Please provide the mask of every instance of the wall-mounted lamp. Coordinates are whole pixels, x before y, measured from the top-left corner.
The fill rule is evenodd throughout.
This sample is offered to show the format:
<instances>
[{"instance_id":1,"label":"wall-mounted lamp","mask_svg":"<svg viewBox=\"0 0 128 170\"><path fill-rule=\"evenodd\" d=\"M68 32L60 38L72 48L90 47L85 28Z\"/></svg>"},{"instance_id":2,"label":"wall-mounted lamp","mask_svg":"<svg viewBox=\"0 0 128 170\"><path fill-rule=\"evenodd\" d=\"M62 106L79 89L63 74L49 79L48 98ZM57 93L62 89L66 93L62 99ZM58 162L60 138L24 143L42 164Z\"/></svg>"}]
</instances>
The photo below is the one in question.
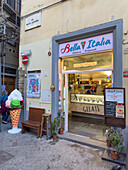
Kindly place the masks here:
<instances>
[{"instance_id":1,"label":"wall-mounted lamp","mask_svg":"<svg viewBox=\"0 0 128 170\"><path fill-rule=\"evenodd\" d=\"M55 86L53 85L51 85L50 88L53 92L55 90Z\"/></svg>"},{"instance_id":2,"label":"wall-mounted lamp","mask_svg":"<svg viewBox=\"0 0 128 170\"><path fill-rule=\"evenodd\" d=\"M126 31L125 30L124 35L127 35L128 33L128 31Z\"/></svg>"},{"instance_id":3,"label":"wall-mounted lamp","mask_svg":"<svg viewBox=\"0 0 128 170\"><path fill-rule=\"evenodd\" d=\"M49 56L51 56L51 52L49 50L48 55Z\"/></svg>"}]
</instances>

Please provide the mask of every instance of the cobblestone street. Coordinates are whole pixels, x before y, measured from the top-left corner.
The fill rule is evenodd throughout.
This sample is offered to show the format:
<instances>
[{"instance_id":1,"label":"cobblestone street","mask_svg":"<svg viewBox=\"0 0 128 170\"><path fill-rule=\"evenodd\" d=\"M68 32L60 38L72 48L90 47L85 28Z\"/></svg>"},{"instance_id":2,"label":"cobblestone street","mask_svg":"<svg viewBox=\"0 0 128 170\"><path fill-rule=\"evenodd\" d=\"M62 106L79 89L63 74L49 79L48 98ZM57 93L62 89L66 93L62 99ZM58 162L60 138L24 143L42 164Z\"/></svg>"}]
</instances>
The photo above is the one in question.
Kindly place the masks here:
<instances>
[{"instance_id":1,"label":"cobblestone street","mask_svg":"<svg viewBox=\"0 0 128 170\"><path fill-rule=\"evenodd\" d=\"M33 170L37 170L41 169L44 170L48 169L55 170L79 170L77 169L84 170L111 170L111 168L115 165L112 163L101 160L101 155L102 157L103 150L96 149L81 145L71 142L63 140L59 140L58 142L53 142L53 140L46 140L45 136L40 139L35 138L37 137L35 132L31 132L23 134L19 133L20 134L15 134L13 135L8 133L7 130L11 128L11 124L9 122L6 126L2 124L2 132L0 132L0 169L3 170L29 170L29 169Z\"/></svg>"}]
</instances>

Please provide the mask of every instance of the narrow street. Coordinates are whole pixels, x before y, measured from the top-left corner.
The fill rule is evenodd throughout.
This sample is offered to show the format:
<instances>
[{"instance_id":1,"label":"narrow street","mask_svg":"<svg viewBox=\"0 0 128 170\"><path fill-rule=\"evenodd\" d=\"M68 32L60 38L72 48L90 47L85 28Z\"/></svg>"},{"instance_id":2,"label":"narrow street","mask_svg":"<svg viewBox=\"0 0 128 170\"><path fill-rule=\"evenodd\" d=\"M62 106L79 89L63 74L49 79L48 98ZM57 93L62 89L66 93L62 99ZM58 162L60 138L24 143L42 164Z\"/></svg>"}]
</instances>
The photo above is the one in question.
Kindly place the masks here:
<instances>
[{"instance_id":1,"label":"narrow street","mask_svg":"<svg viewBox=\"0 0 128 170\"><path fill-rule=\"evenodd\" d=\"M40 139L36 139L36 132L31 132L23 134L19 133L14 135L8 133L7 130L11 128L11 123L7 123L9 124L2 124L2 130L0 133L0 169L3 170L38 170L40 169L44 170L48 169L55 170L105 170L111 170L114 165L113 163L108 162L101 160L101 155L102 157L103 150L96 149L81 145L71 142L59 139L58 142L53 142L53 140L52 139L47 141L45 136L44 136Z\"/></svg>"}]
</instances>

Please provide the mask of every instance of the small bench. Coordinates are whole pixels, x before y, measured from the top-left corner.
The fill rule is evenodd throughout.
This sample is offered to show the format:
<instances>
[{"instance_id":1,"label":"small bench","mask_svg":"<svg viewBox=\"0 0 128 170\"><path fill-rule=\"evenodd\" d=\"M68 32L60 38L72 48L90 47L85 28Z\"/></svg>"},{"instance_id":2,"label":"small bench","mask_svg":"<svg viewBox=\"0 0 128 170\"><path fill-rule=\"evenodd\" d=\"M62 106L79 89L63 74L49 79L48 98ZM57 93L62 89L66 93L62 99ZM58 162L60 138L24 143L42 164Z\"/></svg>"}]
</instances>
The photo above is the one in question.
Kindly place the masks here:
<instances>
[{"instance_id":1,"label":"small bench","mask_svg":"<svg viewBox=\"0 0 128 170\"><path fill-rule=\"evenodd\" d=\"M45 109L37 108L29 107L29 116L28 120L21 122L22 124L22 134L26 132L24 131L29 131L30 128L37 129L37 138L41 137L40 136L41 128L42 118L42 114L45 114Z\"/></svg>"}]
</instances>

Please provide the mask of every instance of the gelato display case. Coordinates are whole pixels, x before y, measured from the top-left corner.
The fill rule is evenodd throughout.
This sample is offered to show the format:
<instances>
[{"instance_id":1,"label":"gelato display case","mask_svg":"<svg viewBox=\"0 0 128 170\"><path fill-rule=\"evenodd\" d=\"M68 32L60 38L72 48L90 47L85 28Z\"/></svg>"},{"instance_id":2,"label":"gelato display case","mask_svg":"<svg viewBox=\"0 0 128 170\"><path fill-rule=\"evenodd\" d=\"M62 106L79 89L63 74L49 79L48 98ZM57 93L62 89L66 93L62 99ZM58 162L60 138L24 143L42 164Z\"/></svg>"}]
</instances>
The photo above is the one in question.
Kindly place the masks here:
<instances>
[{"instance_id":1,"label":"gelato display case","mask_svg":"<svg viewBox=\"0 0 128 170\"><path fill-rule=\"evenodd\" d=\"M91 114L104 115L104 96L102 95L95 95L79 94L71 94L70 99L70 109L73 114L73 112L82 113L87 113Z\"/></svg>"},{"instance_id":2,"label":"gelato display case","mask_svg":"<svg viewBox=\"0 0 128 170\"><path fill-rule=\"evenodd\" d=\"M104 96L102 95L94 95L80 94L71 94L71 102L81 103L94 104L104 105Z\"/></svg>"}]
</instances>

